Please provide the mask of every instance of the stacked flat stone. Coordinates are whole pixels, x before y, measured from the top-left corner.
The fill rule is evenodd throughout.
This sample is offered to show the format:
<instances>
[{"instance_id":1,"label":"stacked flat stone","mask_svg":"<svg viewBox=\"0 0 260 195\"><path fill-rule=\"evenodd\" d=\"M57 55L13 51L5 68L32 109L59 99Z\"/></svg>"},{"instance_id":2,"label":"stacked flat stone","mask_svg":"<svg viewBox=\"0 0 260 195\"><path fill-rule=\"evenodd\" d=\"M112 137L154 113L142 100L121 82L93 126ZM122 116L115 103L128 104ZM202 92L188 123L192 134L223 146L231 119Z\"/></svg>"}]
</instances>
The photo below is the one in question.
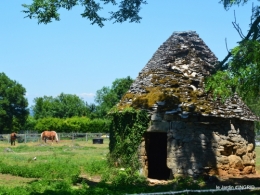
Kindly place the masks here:
<instances>
[{"instance_id":1,"label":"stacked flat stone","mask_svg":"<svg viewBox=\"0 0 260 195\"><path fill-rule=\"evenodd\" d=\"M158 49L153 56L139 74L125 96L124 96L119 104L119 107L131 106L137 108L147 109L151 111L161 110L166 111L166 114L177 115L181 117L188 117L193 115L212 116L226 118L239 118L243 120L247 120L254 121L258 119L249 109L237 95L234 96L223 103L220 98L214 99L211 93L205 93L205 78L211 75L217 62L217 58L198 35L195 31L188 31L186 32L174 32ZM148 89L154 88L156 87L161 92L153 103L153 105L134 104L141 96L143 99L151 93ZM165 99L159 97L162 93L167 94L168 101L163 100Z\"/></svg>"}]
</instances>

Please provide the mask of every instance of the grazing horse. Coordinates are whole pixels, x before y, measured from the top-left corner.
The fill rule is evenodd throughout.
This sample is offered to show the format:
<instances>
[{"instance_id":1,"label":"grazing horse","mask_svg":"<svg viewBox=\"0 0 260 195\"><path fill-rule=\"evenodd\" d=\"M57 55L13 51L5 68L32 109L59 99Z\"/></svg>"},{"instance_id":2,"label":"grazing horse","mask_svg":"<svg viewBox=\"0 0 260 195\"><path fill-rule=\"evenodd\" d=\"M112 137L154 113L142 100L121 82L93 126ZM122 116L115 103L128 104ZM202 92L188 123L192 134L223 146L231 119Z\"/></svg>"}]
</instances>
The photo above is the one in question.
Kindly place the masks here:
<instances>
[{"instance_id":1,"label":"grazing horse","mask_svg":"<svg viewBox=\"0 0 260 195\"><path fill-rule=\"evenodd\" d=\"M53 143L54 138L58 144L58 136L56 132L54 131L45 131L41 133L41 139L44 140L45 144L47 139L52 140L52 145Z\"/></svg>"},{"instance_id":2,"label":"grazing horse","mask_svg":"<svg viewBox=\"0 0 260 195\"><path fill-rule=\"evenodd\" d=\"M11 146L14 145L15 147L15 141L18 137L16 133L14 131L13 134L12 132L10 136Z\"/></svg>"}]
</instances>

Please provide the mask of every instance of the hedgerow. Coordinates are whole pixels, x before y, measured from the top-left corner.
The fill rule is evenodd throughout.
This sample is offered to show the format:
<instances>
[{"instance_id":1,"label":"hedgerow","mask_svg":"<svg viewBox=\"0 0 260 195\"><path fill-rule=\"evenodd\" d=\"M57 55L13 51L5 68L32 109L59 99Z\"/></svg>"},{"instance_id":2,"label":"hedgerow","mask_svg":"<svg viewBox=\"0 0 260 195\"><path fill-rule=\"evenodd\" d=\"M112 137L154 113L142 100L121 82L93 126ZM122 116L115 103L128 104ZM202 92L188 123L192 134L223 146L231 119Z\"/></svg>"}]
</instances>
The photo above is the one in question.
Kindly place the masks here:
<instances>
[{"instance_id":1,"label":"hedgerow","mask_svg":"<svg viewBox=\"0 0 260 195\"><path fill-rule=\"evenodd\" d=\"M45 130L53 130L59 132L72 132L91 133L107 133L109 132L110 120L106 119L94 119L92 120L86 117L75 117L63 119L48 117L50 118L46 118L38 119L35 126L35 131L36 129L39 133Z\"/></svg>"}]
</instances>

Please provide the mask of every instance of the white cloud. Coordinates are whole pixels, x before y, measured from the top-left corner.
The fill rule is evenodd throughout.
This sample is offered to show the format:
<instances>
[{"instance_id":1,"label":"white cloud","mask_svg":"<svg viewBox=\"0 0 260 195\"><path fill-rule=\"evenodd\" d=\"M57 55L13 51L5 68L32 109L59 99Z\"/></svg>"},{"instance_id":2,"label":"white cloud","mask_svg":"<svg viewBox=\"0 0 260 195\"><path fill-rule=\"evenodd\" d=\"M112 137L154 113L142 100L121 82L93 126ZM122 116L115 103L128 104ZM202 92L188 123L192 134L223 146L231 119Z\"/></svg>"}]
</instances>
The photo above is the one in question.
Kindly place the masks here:
<instances>
[{"instance_id":1,"label":"white cloud","mask_svg":"<svg viewBox=\"0 0 260 195\"><path fill-rule=\"evenodd\" d=\"M96 95L93 93L81 93L77 95L80 97L83 98L92 98Z\"/></svg>"}]
</instances>

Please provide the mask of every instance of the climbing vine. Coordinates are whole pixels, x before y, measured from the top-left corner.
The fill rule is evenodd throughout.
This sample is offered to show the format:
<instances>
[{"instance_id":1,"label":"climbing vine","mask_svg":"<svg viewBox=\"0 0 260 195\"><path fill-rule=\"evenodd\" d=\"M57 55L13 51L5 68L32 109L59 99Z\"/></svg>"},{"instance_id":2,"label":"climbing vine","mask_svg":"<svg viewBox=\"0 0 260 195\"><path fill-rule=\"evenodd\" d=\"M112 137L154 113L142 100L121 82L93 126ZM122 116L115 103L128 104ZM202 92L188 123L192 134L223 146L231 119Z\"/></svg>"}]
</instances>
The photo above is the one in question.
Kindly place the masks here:
<instances>
[{"instance_id":1,"label":"climbing vine","mask_svg":"<svg viewBox=\"0 0 260 195\"><path fill-rule=\"evenodd\" d=\"M117 109L110 113L109 115L111 119L110 134L110 140L109 147L110 153L108 158L110 163L117 166L127 167L135 171L139 168L138 156L137 151L144 133L148 129L149 118L147 112L142 110L136 110L132 108L127 108L122 111L117 110Z\"/></svg>"}]
</instances>

